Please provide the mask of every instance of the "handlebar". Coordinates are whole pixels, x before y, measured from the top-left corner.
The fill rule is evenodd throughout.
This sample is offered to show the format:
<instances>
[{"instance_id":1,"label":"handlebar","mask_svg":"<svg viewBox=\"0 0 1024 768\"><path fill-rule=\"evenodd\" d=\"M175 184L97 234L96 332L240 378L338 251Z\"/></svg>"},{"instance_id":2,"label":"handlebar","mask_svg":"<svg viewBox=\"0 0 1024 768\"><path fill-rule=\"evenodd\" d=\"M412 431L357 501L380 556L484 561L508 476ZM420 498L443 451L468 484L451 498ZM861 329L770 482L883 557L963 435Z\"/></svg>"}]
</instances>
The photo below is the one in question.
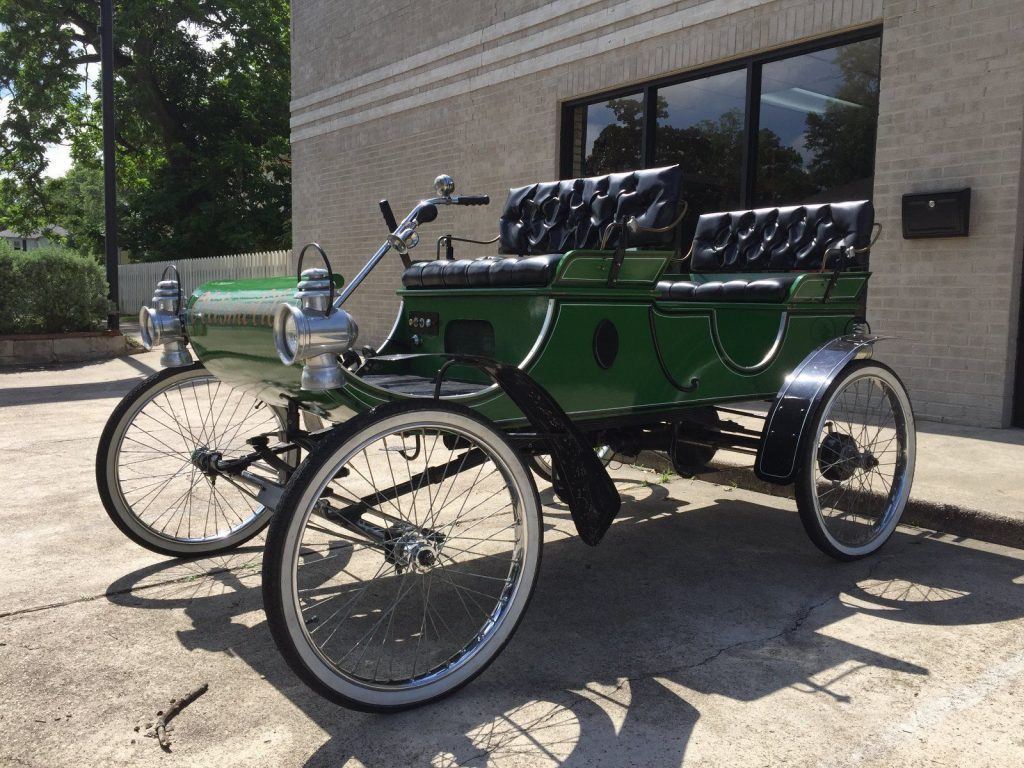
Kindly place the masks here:
<instances>
[{"instance_id":1,"label":"handlebar","mask_svg":"<svg viewBox=\"0 0 1024 768\"><path fill-rule=\"evenodd\" d=\"M489 195L450 195L452 187L437 190L445 194L420 201L398 226L392 226L393 214L386 200L380 201L379 206L387 224L392 230L388 238L335 299L332 306L339 309L381 260L386 253L394 247L398 250L405 263L409 265L408 251L419 241L419 236L415 231L419 224L434 221L438 215L437 205L460 205L469 206L488 205L490 201Z\"/></svg>"},{"instance_id":2,"label":"handlebar","mask_svg":"<svg viewBox=\"0 0 1024 768\"><path fill-rule=\"evenodd\" d=\"M453 202L458 205L474 206L479 205L489 205L490 201L489 195L462 195L455 198L453 198Z\"/></svg>"}]
</instances>

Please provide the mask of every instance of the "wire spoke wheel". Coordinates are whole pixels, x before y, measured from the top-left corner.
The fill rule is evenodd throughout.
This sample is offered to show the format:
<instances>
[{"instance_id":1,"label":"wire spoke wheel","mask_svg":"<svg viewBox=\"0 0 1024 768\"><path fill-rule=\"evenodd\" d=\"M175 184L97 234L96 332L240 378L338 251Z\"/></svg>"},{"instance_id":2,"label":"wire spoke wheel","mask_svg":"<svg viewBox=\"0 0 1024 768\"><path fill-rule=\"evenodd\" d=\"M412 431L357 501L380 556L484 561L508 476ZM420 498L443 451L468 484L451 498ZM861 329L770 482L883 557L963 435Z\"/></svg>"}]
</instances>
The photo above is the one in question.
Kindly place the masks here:
<instances>
[{"instance_id":1,"label":"wire spoke wheel","mask_svg":"<svg viewBox=\"0 0 1024 768\"><path fill-rule=\"evenodd\" d=\"M162 371L141 384L124 398L109 420L100 443L97 461L97 479L107 512L122 531L142 546L166 554L181 556L217 553L238 546L265 526L272 512L253 498L251 491L216 475L203 472L192 459L201 452L215 452L228 460L251 452L247 440L258 435L280 435L285 425L278 410L247 394L224 384L198 364L187 368ZM257 463L249 471L279 480L278 471ZM284 456L294 464L298 456Z\"/></svg>"},{"instance_id":2,"label":"wire spoke wheel","mask_svg":"<svg viewBox=\"0 0 1024 768\"><path fill-rule=\"evenodd\" d=\"M827 553L840 559L855 559L874 552L886 542L898 524L910 494L915 458L915 427L908 397L902 384L891 370L877 363L863 362L849 366L831 386L817 412L803 452L801 472L797 482L797 500L803 522L815 543Z\"/></svg>"},{"instance_id":3,"label":"wire spoke wheel","mask_svg":"<svg viewBox=\"0 0 1024 768\"><path fill-rule=\"evenodd\" d=\"M444 404L403 404L377 416L360 417L336 429L289 482L271 531L264 560L264 600L273 635L290 665L306 682L330 699L358 709L391 710L418 705L450 693L483 670L509 639L529 600L540 559L541 528L537 492L523 463L499 432L468 410Z\"/></svg>"}]
</instances>

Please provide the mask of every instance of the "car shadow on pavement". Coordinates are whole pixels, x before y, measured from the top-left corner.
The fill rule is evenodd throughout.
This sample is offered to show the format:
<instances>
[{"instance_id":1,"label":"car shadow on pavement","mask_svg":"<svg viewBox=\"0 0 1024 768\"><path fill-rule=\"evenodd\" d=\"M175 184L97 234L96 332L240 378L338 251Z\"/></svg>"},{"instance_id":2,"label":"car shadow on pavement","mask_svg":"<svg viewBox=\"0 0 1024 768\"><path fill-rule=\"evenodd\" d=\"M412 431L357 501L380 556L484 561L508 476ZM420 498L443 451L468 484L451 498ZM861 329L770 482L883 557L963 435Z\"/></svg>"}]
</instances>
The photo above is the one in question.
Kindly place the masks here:
<instances>
[{"instance_id":1,"label":"car shadow on pavement","mask_svg":"<svg viewBox=\"0 0 1024 768\"><path fill-rule=\"evenodd\" d=\"M295 678L273 644L265 620L251 627L233 619L261 609L259 546L200 561L169 561L127 574L108 588L108 600L131 609L184 610L193 627L178 634L183 648L230 653L242 659L330 735L307 762L308 766L339 765L353 758L366 765L548 764L553 765L680 765L699 715L694 699L710 694L750 702L786 688L854 706L842 679L871 667L911 676L928 675L908 646L905 659L889 656L818 631L857 613L872 613L882 620L927 625L960 625L1003 621L1024 615L1024 600L991 599L992 579L1004 587L1020 577L1020 560L943 541L928 533L900 531L879 555L851 564L836 563L812 548L794 513L731 497L725 488L716 503L694 509L668 497L664 485L623 488L623 512L599 548L589 548L573 537L549 539L534 599L513 641L481 677L446 700L395 716L352 712L324 701ZM560 531L570 531L567 510L546 506L546 522Z\"/></svg>"},{"instance_id":2,"label":"car shadow on pavement","mask_svg":"<svg viewBox=\"0 0 1024 768\"><path fill-rule=\"evenodd\" d=\"M101 382L87 382L78 384L12 388L3 390L3 394L0 398L0 407L33 405L51 403L113 398L119 397L139 383L141 379L135 377Z\"/></svg>"}]
</instances>

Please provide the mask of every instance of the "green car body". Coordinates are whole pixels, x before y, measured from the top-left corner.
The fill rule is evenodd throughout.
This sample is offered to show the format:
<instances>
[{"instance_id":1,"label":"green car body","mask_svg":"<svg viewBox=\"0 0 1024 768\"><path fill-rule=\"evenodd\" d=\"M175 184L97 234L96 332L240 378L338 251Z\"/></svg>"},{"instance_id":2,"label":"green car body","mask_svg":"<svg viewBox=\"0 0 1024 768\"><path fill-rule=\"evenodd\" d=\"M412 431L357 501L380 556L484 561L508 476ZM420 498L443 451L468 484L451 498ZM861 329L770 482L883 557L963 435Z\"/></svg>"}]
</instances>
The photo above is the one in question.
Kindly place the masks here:
<instances>
[{"instance_id":1,"label":"green car body","mask_svg":"<svg viewBox=\"0 0 1024 768\"><path fill-rule=\"evenodd\" d=\"M616 280L608 286L614 251L574 250L562 256L550 285L536 288L476 288L398 289L401 305L393 330L376 355L429 355L395 360L370 359L355 372L347 371L343 387L319 393L301 390L301 366L284 366L277 357L273 337L273 313L280 302L296 303L294 277L209 282L197 289L189 300L186 319L189 342L207 368L219 378L273 403L296 399L302 407L336 422L386 402L416 396L379 384L390 377L435 378L445 352L480 355L519 367L552 395L574 422L585 423L639 417L648 421L689 407L774 397L791 371L816 347L850 332L854 319L860 316L869 272L804 272L798 276L782 302L680 302L656 297L655 284L667 272L676 253L667 251L627 251ZM465 384L458 394L445 395L510 428L527 423L525 417L503 392L472 367L454 365L444 378ZM711 276L695 274L688 277L697 283Z\"/></svg>"}]
</instances>

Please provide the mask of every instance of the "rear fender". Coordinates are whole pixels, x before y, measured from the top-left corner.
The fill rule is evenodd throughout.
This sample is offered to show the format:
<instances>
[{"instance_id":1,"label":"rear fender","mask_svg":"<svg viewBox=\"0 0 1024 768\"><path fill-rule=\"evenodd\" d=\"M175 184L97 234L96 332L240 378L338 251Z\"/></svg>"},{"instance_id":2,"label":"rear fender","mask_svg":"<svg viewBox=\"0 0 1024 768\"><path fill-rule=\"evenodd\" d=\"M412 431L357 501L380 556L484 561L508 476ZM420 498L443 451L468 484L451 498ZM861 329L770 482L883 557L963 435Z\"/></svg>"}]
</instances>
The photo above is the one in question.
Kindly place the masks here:
<instances>
[{"instance_id":1,"label":"rear fender","mask_svg":"<svg viewBox=\"0 0 1024 768\"><path fill-rule=\"evenodd\" d=\"M767 413L754 466L755 474L764 481L784 485L794 482L797 474L797 460L813 414L833 381L851 361L873 357L873 345L883 337L871 335L847 335L827 342L809 354L786 379Z\"/></svg>"}]
</instances>

